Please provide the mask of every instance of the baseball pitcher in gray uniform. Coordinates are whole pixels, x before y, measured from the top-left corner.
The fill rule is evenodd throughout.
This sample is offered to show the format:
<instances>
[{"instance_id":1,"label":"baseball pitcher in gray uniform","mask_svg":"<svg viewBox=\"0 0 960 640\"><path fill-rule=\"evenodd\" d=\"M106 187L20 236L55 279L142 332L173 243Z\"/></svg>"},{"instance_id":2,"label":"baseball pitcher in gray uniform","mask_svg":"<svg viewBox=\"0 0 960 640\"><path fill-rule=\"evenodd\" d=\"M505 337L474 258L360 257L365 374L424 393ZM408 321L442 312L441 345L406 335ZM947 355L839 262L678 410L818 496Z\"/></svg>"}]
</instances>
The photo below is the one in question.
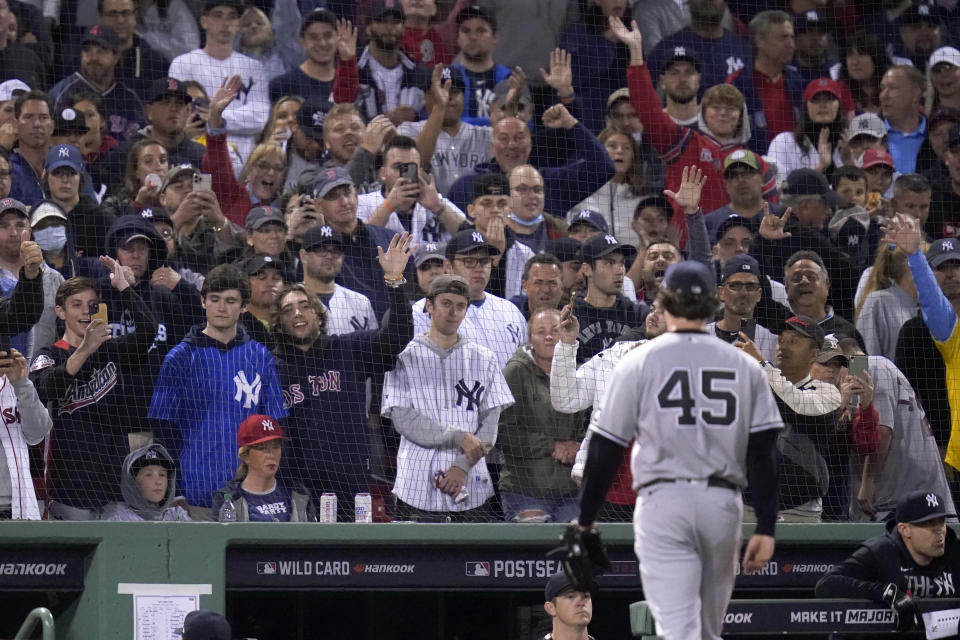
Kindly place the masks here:
<instances>
[{"instance_id":1,"label":"baseball pitcher in gray uniform","mask_svg":"<svg viewBox=\"0 0 960 640\"><path fill-rule=\"evenodd\" d=\"M750 484L758 518L756 531L747 544L743 562L746 572L762 569L773 555L777 505L776 436L783 425L774 398L757 363L730 345L705 332L705 325L718 309L715 274L698 262L683 262L668 268L658 298L668 332L631 351L618 363L605 395L602 411L594 413L590 428L593 435L587 457L579 522L581 530L590 531L621 452L633 439L631 472L638 495L634 519L635 549L639 561L644 594L656 621L658 634L668 640L720 639L724 613L731 597L741 541L742 489Z\"/></svg>"}]
</instances>

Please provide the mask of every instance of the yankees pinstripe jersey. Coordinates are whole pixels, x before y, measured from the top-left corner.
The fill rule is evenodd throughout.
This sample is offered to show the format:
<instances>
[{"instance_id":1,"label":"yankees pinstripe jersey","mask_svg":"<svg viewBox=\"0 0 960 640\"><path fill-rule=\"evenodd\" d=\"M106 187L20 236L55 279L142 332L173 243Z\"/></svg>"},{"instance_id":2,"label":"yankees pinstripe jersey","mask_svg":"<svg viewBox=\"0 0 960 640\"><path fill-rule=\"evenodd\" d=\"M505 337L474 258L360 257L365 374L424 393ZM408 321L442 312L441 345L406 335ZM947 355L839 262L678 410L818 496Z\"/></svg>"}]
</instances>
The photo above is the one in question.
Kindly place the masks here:
<instances>
[{"instance_id":1,"label":"yankees pinstripe jersey","mask_svg":"<svg viewBox=\"0 0 960 640\"><path fill-rule=\"evenodd\" d=\"M360 293L339 285L335 284L334 292L327 302L321 301L328 313L326 328L326 333L330 335L341 335L361 330L375 330L379 328L379 322L368 297Z\"/></svg>"},{"instance_id":2,"label":"yankees pinstripe jersey","mask_svg":"<svg viewBox=\"0 0 960 640\"><path fill-rule=\"evenodd\" d=\"M615 368L604 398L603 410L592 418L590 430L623 446L628 446L632 437L636 438L632 452L632 469L635 489L656 479L677 478L701 479L719 477L742 487L747 485L745 465L748 438L751 433L783 427L783 423L765 376L754 360L736 348L706 333L690 331L664 334L627 354Z\"/></svg>"},{"instance_id":3,"label":"yankees pinstripe jersey","mask_svg":"<svg viewBox=\"0 0 960 640\"><path fill-rule=\"evenodd\" d=\"M399 355L396 368L385 377L382 407L383 415L390 416L394 408L410 407L426 418L438 422L437 428L472 433L488 446L495 444L497 432L496 419L484 421L485 413L512 405L514 400L502 374L500 365L491 351L471 340L463 337L449 350L441 349L425 336L416 336ZM395 420L395 426L403 436L398 450L396 479L393 492L402 501L417 508L432 511L463 511L480 506L493 495L493 488L485 460L481 459L470 470L465 484L470 496L460 504L434 486L434 473L448 470L461 453L458 445L422 446L410 440L402 422Z\"/></svg>"},{"instance_id":4,"label":"yankees pinstripe jersey","mask_svg":"<svg viewBox=\"0 0 960 640\"><path fill-rule=\"evenodd\" d=\"M485 293L482 303L471 302L468 306L467 312L458 332L462 336L470 339L492 351L501 370L519 346L526 342L527 322L518 308L509 301L489 293ZM413 306L414 330L416 334L426 332L430 325L429 315L424 309L426 299L419 299Z\"/></svg>"}]
</instances>

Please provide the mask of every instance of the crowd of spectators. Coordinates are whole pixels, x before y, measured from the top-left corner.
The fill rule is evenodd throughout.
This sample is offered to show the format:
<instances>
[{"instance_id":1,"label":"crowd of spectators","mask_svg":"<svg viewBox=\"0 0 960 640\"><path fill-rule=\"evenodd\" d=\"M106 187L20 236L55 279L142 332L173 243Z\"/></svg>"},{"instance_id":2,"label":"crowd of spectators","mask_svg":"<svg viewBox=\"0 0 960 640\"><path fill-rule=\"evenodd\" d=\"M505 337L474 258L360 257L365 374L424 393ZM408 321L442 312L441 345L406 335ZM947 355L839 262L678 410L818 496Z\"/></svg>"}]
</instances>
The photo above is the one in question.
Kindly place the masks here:
<instances>
[{"instance_id":1,"label":"crowd of spectators","mask_svg":"<svg viewBox=\"0 0 960 640\"><path fill-rule=\"evenodd\" d=\"M918 489L959 497L960 431L960 49L960 11L950 3L784 0L780 7L741 0L177 0L0 0L0 413L0 519L215 520L226 502L241 521L309 521L324 513L321 496L334 494L340 520L352 520L370 494L373 520L545 522L575 517L590 421L620 358L666 330L657 292L668 266L689 259L715 268L722 309L707 330L757 358L787 426L779 438L781 521L887 520L902 497ZM629 521L635 496L625 456L601 517ZM686 389L665 407L693 403Z\"/></svg>"}]
</instances>

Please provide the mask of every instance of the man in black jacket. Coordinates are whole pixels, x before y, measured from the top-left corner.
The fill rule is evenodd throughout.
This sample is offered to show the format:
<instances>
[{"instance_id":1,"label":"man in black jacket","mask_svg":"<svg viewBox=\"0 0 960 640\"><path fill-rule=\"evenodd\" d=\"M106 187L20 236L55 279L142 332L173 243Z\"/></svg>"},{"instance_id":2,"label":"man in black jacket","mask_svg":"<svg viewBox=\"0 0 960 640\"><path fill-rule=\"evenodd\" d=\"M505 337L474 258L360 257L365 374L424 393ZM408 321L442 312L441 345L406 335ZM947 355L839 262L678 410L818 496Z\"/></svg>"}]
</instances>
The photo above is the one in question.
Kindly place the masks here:
<instances>
[{"instance_id":1,"label":"man in black jacket","mask_svg":"<svg viewBox=\"0 0 960 640\"><path fill-rule=\"evenodd\" d=\"M848 558L829 571L815 586L816 598L866 598L890 606L898 615L901 631L922 624L913 598L957 598L956 585L960 584L960 547L956 543L956 534L946 526L946 518L957 516L944 508L946 504L940 495L922 490L910 493L901 500L896 509L896 519L887 522L885 534L868 539Z\"/></svg>"}]
</instances>

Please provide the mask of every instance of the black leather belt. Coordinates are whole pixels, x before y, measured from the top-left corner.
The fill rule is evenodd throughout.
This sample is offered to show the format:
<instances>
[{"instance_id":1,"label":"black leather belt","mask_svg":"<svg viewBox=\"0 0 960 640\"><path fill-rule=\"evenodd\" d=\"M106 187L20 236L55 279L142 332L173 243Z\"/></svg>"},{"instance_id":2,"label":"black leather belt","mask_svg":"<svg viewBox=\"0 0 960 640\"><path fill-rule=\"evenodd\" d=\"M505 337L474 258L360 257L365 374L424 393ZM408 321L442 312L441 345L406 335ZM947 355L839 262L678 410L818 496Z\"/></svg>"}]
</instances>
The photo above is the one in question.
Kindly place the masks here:
<instances>
[{"instance_id":1,"label":"black leather belt","mask_svg":"<svg viewBox=\"0 0 960 640\"><path fill-rule=\"evenodd\" d=\"M714 487L725 488L734 491L740 491L740 487L729 481L719 477L712 476L707 479L707 487ZM665 483L690 482L697 481L693 479L659 478L641 485L640 490L659 484Z\"/></svg>"}]
</instances>

